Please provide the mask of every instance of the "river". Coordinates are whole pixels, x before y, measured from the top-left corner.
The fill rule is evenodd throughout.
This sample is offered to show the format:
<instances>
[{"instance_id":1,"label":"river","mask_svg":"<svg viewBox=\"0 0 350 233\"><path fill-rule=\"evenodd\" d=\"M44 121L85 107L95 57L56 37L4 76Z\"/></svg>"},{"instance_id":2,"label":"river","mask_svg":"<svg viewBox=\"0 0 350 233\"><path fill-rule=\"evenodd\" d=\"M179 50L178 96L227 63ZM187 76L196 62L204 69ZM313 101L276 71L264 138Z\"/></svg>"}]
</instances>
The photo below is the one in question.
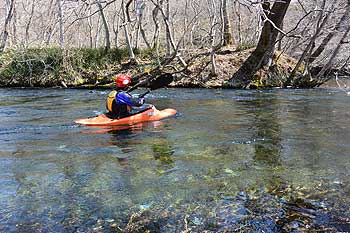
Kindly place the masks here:
<instances>
[{"instance_id":1,"label":"river","mask_svg":"<svg viewBox=\"0 0 350 233\"><path fill-rule=\"evenodd\" d=\"M350 113L349 96L337 89L289 90L266 90L164 89L154 91L147 96L147 102L155 104L158 109L175 108L179 113L174 117L127 130L99 129L75 125L72 120L96 115L104 111L106 90L45 89L0 89L0 232L77 232L144 231L148 229L154 232L203 231L261 231L270 232L315 230L350 231L349 215L350 193L349 175L350 171Z\"/></svg>"}]
</instances>

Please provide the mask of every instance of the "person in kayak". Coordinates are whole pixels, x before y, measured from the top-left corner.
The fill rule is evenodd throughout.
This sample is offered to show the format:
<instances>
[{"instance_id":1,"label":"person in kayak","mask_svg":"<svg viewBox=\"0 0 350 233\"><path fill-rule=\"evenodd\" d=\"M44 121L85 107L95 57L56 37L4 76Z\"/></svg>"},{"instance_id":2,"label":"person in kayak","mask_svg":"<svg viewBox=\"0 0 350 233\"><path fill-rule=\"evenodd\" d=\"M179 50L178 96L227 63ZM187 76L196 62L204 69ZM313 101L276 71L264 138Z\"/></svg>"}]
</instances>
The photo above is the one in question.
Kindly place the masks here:
<instances>
[{"instance_id":1,"label":"person in kayak","mask_svg":"<svg viewBox=\"0 0 350 233\"><path fill-rule=\"evenodd\" d=\"M110 118L114 119L118 119L132 115L133 115L131 111L134 107L141 107L144 103L144 98L139 98L132 95L126 91L127 88L131 82L131 77L126 74L118 74L115 80L117 89L110 92L107 99L106 107L108 111L106 115Z\"/></svg>"}]
</instances>

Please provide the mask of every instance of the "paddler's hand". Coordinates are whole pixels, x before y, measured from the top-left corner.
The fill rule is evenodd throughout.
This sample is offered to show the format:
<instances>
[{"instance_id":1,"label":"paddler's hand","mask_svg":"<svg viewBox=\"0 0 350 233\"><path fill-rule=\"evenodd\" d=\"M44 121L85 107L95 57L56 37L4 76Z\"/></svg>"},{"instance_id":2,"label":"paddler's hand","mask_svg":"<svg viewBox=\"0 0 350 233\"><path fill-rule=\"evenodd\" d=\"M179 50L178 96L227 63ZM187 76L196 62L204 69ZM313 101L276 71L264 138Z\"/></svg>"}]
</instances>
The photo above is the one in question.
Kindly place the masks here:
<instances>
[{"instance_id":1,"label":"paddler's hand","mask_svg":"<svg viewBox=\"0 0 350 233\"><path fill-rule=\"evenodd\" d=\"M133 93L132 98L140 99L140 95L142 94L134 94Z\"/></svg>"},{"instance_id":2,"label":"paddler's hand","mask_svg":"<svg viewBox=\"0 0 350 233\"><path fill-rule=\"evenodd\" d=\"M142 106L145 102L145 99L144 98L140 98L140 103Z\"/></svg>"},{"instance_id":3,"label":"paddler's hand","mask_svg":"<svg viewBox=\"0 0 350 233\"><path fill-rule=\"evenodd\" d=\"M139 99L138 100L138 102L142 105L143 105L145 101L144 97L140 98L140 95L136 94L132 96L134 97L133 98Z\"/></svg>"}]
</instances>

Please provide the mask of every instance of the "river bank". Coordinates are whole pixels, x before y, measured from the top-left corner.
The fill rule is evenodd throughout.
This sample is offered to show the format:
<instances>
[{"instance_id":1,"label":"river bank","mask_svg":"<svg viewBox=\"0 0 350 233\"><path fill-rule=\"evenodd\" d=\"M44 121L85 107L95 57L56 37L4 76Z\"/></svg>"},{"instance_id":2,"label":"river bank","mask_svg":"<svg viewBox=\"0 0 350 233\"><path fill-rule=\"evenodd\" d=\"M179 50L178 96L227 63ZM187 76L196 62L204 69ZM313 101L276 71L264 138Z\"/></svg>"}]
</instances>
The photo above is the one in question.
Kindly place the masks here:
<instances>
[{"instance_id":1,"label":"river bank","mask_svg":"<svg viewBox=\"0 0 350 233\"><path fill-rule=\"evenodd\" d=\"M64 50L57 48L31 48L24 50L18 49L8 50L0 55L0 87L62 87L85 88L111 88L114 83L114 76L118 73L127 73L134 77L142 73L146 76L157 75L151 72L159 68L158 59L154 57L153 51L147 50L135 50L137 57L136 63L130 63L128 60L128 53L126 49L112 49L107 51L103 49L74 49ZM209 50L204 49L189 51L189 53L184 55L186 59L187 67L183 68L175 58L162 68L162 72L169 72L174 74L175 80L169 86L174 87L222 88L230 88L229 80L251 53L254 49L244 48L224 47L216 52L215 59L215 73L213 73L213 65ZM296 63L296 61L284 54L276 53L274 64L271 68L262 69L254 75L254 80L249 84L248 88L252 89L261 88L282 87ZM307 83L313 80L306 80Z\"/></svg>"}]
</instances>

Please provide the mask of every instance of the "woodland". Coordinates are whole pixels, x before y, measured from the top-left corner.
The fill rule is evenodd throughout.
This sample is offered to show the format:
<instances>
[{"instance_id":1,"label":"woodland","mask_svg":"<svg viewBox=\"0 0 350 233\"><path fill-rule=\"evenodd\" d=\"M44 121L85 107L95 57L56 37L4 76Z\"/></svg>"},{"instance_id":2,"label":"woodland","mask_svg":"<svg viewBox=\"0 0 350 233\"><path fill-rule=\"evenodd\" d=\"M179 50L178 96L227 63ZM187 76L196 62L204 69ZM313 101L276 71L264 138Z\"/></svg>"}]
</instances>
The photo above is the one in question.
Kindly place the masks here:
<instances>
[{"instance_id":1,"label":"woodland","mask_svg":"<svg viewBox=\"0 0 350 233\"><path fill-rule=\"evenodd\" d=\"M149 77L155 77L165 73L171 73L176 79L170 86L179 87L268 88L272 87L291 88L309 88L318 87L334 77L349 75L350 55L349 51L350 11L350 0L312 0L308 1L294 0L273 1L269 0L135 0L5 0L0 3L0 86L6 87L17 86L31 87L36 86L60 86L69 87L110 85L116 73L130 73L136 82Z\"/></svg>"}]
</instances>

